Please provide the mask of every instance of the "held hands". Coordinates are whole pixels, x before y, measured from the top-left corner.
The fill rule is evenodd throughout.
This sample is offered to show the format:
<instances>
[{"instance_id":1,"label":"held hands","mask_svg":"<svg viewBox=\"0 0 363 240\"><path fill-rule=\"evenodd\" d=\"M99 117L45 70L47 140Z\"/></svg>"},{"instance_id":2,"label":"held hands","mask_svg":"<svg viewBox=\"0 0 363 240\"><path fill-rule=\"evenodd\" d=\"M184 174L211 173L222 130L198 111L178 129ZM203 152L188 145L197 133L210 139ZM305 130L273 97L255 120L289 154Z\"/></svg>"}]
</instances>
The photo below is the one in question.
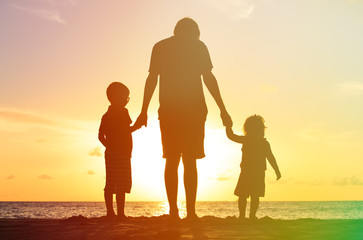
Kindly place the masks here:
<instances>
[{"instance_id":1,"label":"held hands","mask_svg":"<svg viewBox=\"0 0 363 240\"><path fill-rule=\"evenodd\" d=\"M225 125L227 128L231 128L233 124L232 120L230 116L227 112L228 111L223 110L225 111L221 111L221 116L224 127Z\"/></svg>"},{"instance_id":2,"label":"held hands","mask_svg":"<svg viewBox=\"0 0 363 240\"><path fill-rule=\"evenodd\" d=\"M142 112L141 112L136 121L134 125L135 126L138 128L141 128L143 126L147 127L147 114Z\"/></svg>"}]
</instances>

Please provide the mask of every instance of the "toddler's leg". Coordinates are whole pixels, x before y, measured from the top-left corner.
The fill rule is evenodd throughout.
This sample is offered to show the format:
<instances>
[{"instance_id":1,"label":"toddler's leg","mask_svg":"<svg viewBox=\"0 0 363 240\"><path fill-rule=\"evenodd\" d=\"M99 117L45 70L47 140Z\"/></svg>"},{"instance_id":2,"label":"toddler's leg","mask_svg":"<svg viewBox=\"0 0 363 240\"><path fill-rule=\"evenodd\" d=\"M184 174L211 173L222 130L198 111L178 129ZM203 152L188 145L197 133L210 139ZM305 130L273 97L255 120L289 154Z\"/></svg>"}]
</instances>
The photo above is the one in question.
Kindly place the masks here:
<instances>
[{"instance_id":1,"label":"toddler's leg","mask_svg":"<svg viewBox=\"0 0 363 240\"><path fill-rule=\"evenodd\" d=\"M106 207L107 212L107 216L115 216L115 213L113 207L113 196L112 192L106 191L104 191L104 196Z\"/></svg>"},{"instance_id":2,"label":"toddler's leg","mask_svg":"<svg viewBox=\"0 0 363 240\"><path fill-rule=\"evenodd\" d=\"M250 219L254 219L258 218L256 217L256 213L258 209L259 205L259 197L257 196L251 196L250 214L249 217Z\"/></svg>"},{"instance_id":3,"label":"toddler's leg","mask_svg":"<svg viewBox=\"0 0 363 240\"><path fill-rule=\"evenodd\" d=\"M125 193L117 193L116 195L117 211L117 215L122 218L125 218L126 217L124 212L125 202Z\"/></svg>"},{"instance_id":4,"label":"toddler's leg","mask_svg":"<svg viewBox=\"0 0 363 240\"><path fill-rule=\"evenodd\" d=\"M247 202L247 198L243 197L239 197L238 201L239 213L240 214L239 217L241 219L245 219L245 215Z\"/></svg>"}]
</instances>

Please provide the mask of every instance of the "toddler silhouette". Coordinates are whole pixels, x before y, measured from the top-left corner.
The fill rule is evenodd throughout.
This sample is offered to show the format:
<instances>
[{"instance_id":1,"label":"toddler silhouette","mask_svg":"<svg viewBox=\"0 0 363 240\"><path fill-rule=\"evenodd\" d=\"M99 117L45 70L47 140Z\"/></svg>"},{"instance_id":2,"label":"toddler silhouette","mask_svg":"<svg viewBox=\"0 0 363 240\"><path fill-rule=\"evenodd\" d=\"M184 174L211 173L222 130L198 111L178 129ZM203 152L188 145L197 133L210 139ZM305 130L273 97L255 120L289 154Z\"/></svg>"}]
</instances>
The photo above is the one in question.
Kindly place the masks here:
<instances>
[{"instance_id":1,"label":"toddler silhouette","mask_svg":"<svg viewBox=\"0 0 363 240\"><path fill-rule=\"evenodd\" d=\"M254 115L247 118L244 124L243 130L245 135L241 136L234 134L231 127L226 126L226 133L228 138L233 141L242 144L242 161L240 165L241 171L237 185L234 194L239 197L238 203L240 216L239 216L241 220L245 219L246 206L248 197L251 196L251 201L249 219L253 220L257 219L256 215L259 205L259 197L264 197L265 193L265 181L266 157L272 167L275 171L278 180L281 176L277 163L273 154L272 153L269 142L264 137L264 133L265 129L264 120L260 115Z\"/></svg>"}]
</instances>

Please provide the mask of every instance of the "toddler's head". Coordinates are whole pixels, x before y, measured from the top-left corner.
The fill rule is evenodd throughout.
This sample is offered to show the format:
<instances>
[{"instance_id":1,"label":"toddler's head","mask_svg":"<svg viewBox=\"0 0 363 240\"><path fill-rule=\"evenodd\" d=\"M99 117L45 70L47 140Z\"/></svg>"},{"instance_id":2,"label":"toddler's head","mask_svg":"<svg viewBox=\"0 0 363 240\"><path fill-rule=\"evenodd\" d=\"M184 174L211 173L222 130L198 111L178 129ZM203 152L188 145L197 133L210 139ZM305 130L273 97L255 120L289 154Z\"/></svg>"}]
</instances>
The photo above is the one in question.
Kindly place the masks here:
<instances>
[{"instance_id":1,"label":"toddler's head","mask_svg":"<svg viewBox=\"0 0 363 240\"><path fill-rule=\"evenodd\" d=\"M243 129L245 135L248 136L256 138L263 138L264 136L264 132L266 127L264 123L265 123L264 119L260 116L258 115L254 115L247 118L244 124Z\"/></svg>"},{"instance_id":2,"label":"toddler's head","mask_svg":"<svg viewBox=\"0 0 363 240\"><path fill-rule=\"evenodd\" d=\"M107 97L111 104L112 105L118 105L123 107L127 104L129 100L129 96L130 92L128 88L123 84L119 82L112 82L108 87L106 91Z\"/></svg>"}]
</instances>

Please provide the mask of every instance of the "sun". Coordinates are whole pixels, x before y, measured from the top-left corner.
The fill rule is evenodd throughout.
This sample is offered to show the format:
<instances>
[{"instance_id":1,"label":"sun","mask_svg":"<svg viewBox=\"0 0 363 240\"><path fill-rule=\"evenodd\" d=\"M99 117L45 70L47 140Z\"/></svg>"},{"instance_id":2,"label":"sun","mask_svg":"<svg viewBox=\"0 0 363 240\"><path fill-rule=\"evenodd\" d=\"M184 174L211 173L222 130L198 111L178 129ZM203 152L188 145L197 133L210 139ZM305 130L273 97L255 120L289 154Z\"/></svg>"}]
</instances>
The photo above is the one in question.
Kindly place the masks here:
<instances>
[{"instance_id":1,"label":"sun","mask_svg":"<svg viewBox=\"0 0 363 240\"><path fill-rule=\"evenodd\" d=\"M129 199L141 201L166 201L167 199L165 190L164 175L165 159L162 158L162 149L159 122L157 120L149 122L147 128L143 128L133 133L132 173L133 179L133 192ZM206 127L205 148L206 157L202 159L197 160L198 174L198 191L197 200L208 200L215 199L226 200L229 194L214 191L216 186L232 192L231 188L234 187L234 178L238 176L240 157L240 146L229 143L226 137L223 129L213 129ZM178 201L185 201L185 195L183 179L183 164L181 163L179 167L179 182ZM235 151L230 151L232 147Z\"/></svg>"}]
</instances>

